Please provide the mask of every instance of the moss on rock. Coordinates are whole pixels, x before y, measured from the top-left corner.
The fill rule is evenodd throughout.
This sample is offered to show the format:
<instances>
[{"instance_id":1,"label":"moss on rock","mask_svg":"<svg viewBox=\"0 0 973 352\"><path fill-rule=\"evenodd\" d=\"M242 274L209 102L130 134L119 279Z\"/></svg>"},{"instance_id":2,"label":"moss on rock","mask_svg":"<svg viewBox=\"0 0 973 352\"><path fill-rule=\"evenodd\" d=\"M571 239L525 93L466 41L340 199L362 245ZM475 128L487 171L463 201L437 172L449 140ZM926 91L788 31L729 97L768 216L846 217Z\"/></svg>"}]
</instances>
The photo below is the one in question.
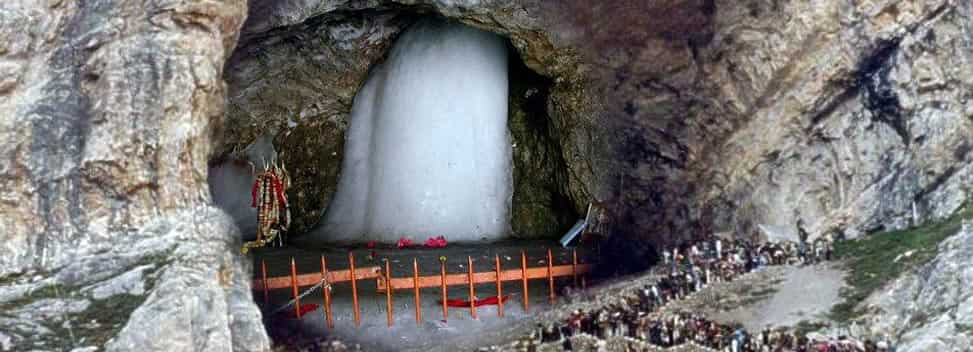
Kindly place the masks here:
<instances>
[{"instance_id":1,"label":"moss on rock","mask_svg":"<svg viewBox=\"0 0 973 352\"><path fill-rule=\"evenodd\" d=\"M841 294L843 301L833 307L829 318L838 322L849 322L866 313L860 305L869 295L897 278L906 274L928 262L936 256L938 247L941 242L959 231L964 220L973 219L973 207L966 205L948 219L902 230L890 231L873 234L857 239L837 242L835 246L836 257L847 262L849 273L846 279L848 286Z\"/></svg>"}]
</instances>

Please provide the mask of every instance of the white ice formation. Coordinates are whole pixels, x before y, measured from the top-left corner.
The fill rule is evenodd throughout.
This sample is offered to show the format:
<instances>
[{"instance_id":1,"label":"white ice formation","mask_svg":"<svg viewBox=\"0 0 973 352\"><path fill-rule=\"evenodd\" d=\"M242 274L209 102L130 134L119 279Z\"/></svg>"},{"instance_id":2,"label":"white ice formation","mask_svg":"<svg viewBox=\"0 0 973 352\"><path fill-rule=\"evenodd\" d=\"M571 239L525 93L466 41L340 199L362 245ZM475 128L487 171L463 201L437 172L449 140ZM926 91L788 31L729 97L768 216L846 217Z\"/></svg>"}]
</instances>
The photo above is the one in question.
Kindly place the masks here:
<instances>
[{"instance_id":1,"label":"white ice formation","mask_svg":"<svg viewBox=\"0 0 973 352\"><path fill-rule=\"evenodd\" d=\"M319 227L305 239L313 241L358 241L369 240L392 241L402 237L422 240L428 237L442 235L451 241L469 241L501 238L509 232L509 212L512 192L511 169L511 149L507 125L508 74L506 44L499 36L456 23L424 21L408 29L395 43L386 61L374 69L356 97L353 105L338 189Z\"/></svg>"}]
</instances>

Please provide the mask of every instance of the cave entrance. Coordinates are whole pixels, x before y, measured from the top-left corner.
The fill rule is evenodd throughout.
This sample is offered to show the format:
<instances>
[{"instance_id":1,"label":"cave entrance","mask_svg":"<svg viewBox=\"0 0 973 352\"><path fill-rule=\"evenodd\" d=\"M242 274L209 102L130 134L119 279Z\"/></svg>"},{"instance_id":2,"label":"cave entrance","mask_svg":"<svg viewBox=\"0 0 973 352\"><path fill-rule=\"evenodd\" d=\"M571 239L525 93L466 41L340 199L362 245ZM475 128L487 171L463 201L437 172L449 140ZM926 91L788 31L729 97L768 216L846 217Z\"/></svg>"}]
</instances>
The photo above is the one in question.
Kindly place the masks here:
<instances>
[{"instance_id":1,"label":"cave entrance","mask_svg":"<svg viewBox=\"0 0 973 352\"><path fill-rule=\"evenodd\" d=\"M288 236L307 245L338 242L393 241L401 237L423 238L441 235L456 242L507 239L554 239L564 233L579 216L567 192L567 170L548 106L553 80L531 70L507 38L434 16L411 13L404 15L410 23L390 43L389 48L364 71L351 99L344 100L345 114L314 116L330 98L327 91L315 93L293 88L286 77L256 86L248 75L261 69L301 71L303 79L308 66L269 68L274 61L263 57L276 50L288 52L294 48L277 48L282 42L306 52L310 44L288 41L289 36L306 37L308 31L333 31L345 25L310 19L308 26L263 46L243 44L225 69L231 93L222 147L210 167L210 184L215 202L236 218L245 240L256 237L255 214L250 196L254 170L275 162L288 166L293 186L287 191L294 222ZM280 110L283 115L259 128L258 116ZM311 94L291 106L284 106L299 94ZM294 65L292 59L280 65Z\"/></svg>"},{"instance_id":2,"label":"cave entrance","mask_svg":"<svg viewBox=\"0 0 973 352\"><path fill-rule=\"evenodd\" d=\"M225 69L229 100L221 145L210 168L210 184L215 202L236 218L246 240L255 237L256 214L250 206L253 175L250 166L276 162L287 166L293 185L287 192L294 218L287 248L261 248L253 251L254 276L289 276L292 261L298 274L319 273L324 256L329 270L350 270L349 256L355 256L357 268L389 267L392 278L440 274L441 264L449 274L467 273L471 261L476 272L492 272L498 259L503 270L520 269L522 258L530 268L571 264L576 253L579 263L593 263L596 251L584 248L562 249L556 241L580 216L567 190L567 169L550 106L554 80L531 70L510 39L463 25L418 9L387 11L364 11L310 19L299 25L243 40ZM394 328L385 328L385 300L374 284L364 280L358 283L362 327L353 324L350 285L336 285L332 293L335 330L325 329L323 309L318 309L297 322L267 324L272 333L278 327L314 335L335 335L379 350L407 347L435 347L445 339L476 337L474 331L507 325L528 314L522 307L521 282L507 281L502 286L510 301L501 320L495 307L482 307L478 320L472 320L468 309L449 309L449 325L441 324L439 290L422 289L420 300L425 313L419 327L414 323L412 292L394 292ZM545 309L549 298L548 280L530 280L530 311ZM270 290L265 312L272 312L291 299L291 289ZM429 237L443 235L450 244L444 248L424 248L420 245ZM476 296L482 298L498 294L494 284L476 285ZM398 237L409 237L420 246L402 249L395 247ZM468 290L451 286L449 299L468 299ZM324 304L320 291L301 299L303 304ZM557 293L574 284L569 277L554 280ZM368 29L375 20L381 22L381 30ZM264 303L258 286L255 301ZM368 50L348 49L362 43ZM458 173L436 173L454 167Z\"/></svg>"},{"instance_id":3,"label":"cave entrance","mask_svg":"<svg viewBox=\"0 0 973 352\"><path fill-rule=\"evenodd\" d=\"M375 65L356 97L352 108L337 191L317 229L302 239L306 242L393 241L397 239L441 235L454 241L498 240L517 235L528 238L550 238L563 231L575 215L569 203L558 191L559 150L552 139L546 104L551 82L527 68L508 40L497 35L438 18L426 18L413 25L398 38L384 61Z\"/></svg>"}]
</instances>

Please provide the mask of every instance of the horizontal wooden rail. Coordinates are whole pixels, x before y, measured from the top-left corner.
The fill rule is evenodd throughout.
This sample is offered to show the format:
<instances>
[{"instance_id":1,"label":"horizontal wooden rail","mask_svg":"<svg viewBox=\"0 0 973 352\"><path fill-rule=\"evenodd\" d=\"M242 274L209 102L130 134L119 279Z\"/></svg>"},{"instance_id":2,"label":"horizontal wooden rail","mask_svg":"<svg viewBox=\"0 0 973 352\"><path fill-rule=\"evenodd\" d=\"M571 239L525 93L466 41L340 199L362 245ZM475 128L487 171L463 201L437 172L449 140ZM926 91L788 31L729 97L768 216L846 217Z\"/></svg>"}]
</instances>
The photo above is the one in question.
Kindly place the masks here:
<instances>
[{"instance_id":1,"label":"horizontal wooden rail","mask_svg":"<svg viewBox=\"0 0 973 352\"><path fill-rule=\"evenodd\" d=\"M380 267L376 266L355 268L356 280L381 278L381 274ZM266 279L267 284L266 289L272 289L291 288L292 283L290 275L289 276L275 277ZM296 285L299 287L317 285L321 279L321 273L311 273L309 274L296 275ZM351 274L350 270L334 270L327 272L327 279L329 283L334 283L351 281ZM253 280L252 285L255 289L264 288L264 280Z\"/></svg>"},{"instance_id":2,"label":"horizontal wooden rail","mask_svg":"<svg viewBox=\"0 0 973 352\"><path fill-rule=\"evenodd\" d=\"M579 264L575 267L574 265L560 265L551 267L551 276L556 277L567 276L571 276L575 274L574 270L576 267L578 275L589 273L592 269L591 264ZM419 288L438 287L442 285L442 275L433 275L431 276L422 276L418 277ZM445 274L446 286L459 285L468 285L470 282L468 273L461 274ZM474 284L497 282L497 275L495 271L479 272L473 274ZM390 278L394 290L408 289L414 289L414 277L406 278ZM522 280L522 269L501 270L501 281L507 281ZM548 278L548 267L527 268L527 279ZM378 288L379 292L384 292L386 286L384 277L378 276Z\"/></svg>"}]
</instances>

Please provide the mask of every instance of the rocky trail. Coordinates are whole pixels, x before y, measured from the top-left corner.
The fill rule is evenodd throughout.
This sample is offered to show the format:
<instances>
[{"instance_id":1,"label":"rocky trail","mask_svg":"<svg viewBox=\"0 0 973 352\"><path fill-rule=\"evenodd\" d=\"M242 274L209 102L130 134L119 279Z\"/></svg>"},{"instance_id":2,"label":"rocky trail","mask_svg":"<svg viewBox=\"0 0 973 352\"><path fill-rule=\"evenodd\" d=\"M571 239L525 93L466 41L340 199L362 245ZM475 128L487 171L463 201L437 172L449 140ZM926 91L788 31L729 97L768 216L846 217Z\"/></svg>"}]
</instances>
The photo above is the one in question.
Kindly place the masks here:
<instances>
[{"instance_id":1,"label":"rocky trail","mask_svg":"<svg viewBox=\"0 0 973 352\"><path fill-rule=\"evenodd\" d=\"M783 302L792 302L807 298L796 292L800 291L805 295L817 295L823 290L834 294L824 294L825 300L813 302L816 306L794 305L797 310L825 311L837 302L837 291L841 286L842 273L834 262L805 266L772 266L743 274L729 281L714 282L683 298L667 302L656 311L649 314L650 317L663 317L686 312L691 312L703 315L725 324L743 323L749 331L768 326L792 326L797 323L788 313L794 313L794 309L778 310ZM630 302L638 300L638 291L644 287L658 282L660 275L647 274L637 278L626 278L584 294L573 297L575 301L559 307L533 322L535 326L544 326L556 322L564 322L571 313L577 310L590 312L609 306L631 306ZM600 337L581 332L568 338L573 349L580 351L716 351L710 348L690 342L668 348L652 345L643 340L626 336L612 336ZM565 341L539 343L540 333L536 330L530 334L506 345L496 345L479 350L484 351L519 351L534 347L538 351L562 351L565 345ZM814 286L815 290L805 290L805 283ZM752 317L762 318L754 321L742 319Z\"/></svg>"},{"instance_id":2,"label":"rocky trail","mask_svg":"<svg viewBox=\"0 0 973 352\"><path fill-rule=\"evenodd\" d=\"M770 267L763 271L748 273L733 281L715 283L683 300L676 301L664 307L662 314L683 311L699 312L723 323L740 322L750 331L762 329L767 326L793 326L802 322L828 323L825 316L830 308L840 300L838 293L843 284L842 278L844 273L835 262L816 265L793 267Z\"/></svg>"}]
</instances>

